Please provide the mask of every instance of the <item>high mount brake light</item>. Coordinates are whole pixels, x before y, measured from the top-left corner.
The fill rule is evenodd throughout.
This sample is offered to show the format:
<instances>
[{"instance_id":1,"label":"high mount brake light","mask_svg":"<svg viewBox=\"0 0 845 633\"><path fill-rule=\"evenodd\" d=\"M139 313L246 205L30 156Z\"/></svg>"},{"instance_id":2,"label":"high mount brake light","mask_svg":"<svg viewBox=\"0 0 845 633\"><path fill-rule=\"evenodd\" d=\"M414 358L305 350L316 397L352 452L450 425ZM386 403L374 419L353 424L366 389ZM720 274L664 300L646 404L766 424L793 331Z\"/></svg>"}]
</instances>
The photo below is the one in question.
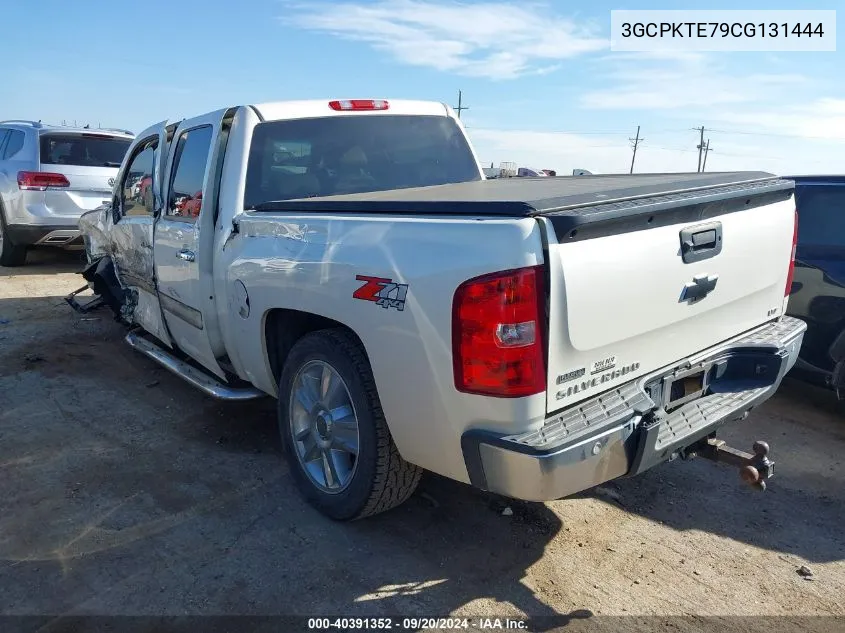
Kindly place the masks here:
<instances>
[{"instance_id":1,"label":"high mount brake light","mask_svg":"<svg viewBox=\"0 0 845 633\"><path fill-rule=\"evenodd\" d=\"M546 391L546 373L543 342L544 289L543 284L543 267L537 266L495 273L466 281L456 290L453 305L453 357L455 386L461 392L508 398L528 396Z\"/></svg>"},{"instance_id":2,"label":"high mount brake light","mask_svg":"<svg viewBox=\"0 0 845 633\"><path fill-rule=\"evenodd\" d=\"M20 189L25 190L44 190L50 187L67 187L71 184L63 174L44 172L20 171L17 175L17 182Z\"/></svg>"},{"instance_id":3,"label":"high mount brake light","mask_svg":"<svg viewBox=\"0 0 845 633\"><path fill-rule=\"evenodd\" d=\"M385 100L335 100L329 102L329 107L336 111L364 111L387 110L390 104Z\"/></svg>"}]
</instances>

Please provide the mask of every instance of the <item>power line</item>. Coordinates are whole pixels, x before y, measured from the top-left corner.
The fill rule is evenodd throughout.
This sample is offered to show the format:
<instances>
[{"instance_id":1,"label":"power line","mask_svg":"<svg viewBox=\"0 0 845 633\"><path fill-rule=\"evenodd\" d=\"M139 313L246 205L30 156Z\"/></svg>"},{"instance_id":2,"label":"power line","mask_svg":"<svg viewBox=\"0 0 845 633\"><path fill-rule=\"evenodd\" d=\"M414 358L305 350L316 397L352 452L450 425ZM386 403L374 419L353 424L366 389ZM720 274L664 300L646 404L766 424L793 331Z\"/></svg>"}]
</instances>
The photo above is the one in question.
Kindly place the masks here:
<instances>
[{"instance_id":1,"label":"power line","mask_svg":"<svg viewBox=\"0 0 845 633\"><path fill-rule=\"evenodd\" d=\"M724 129L720 128L706 128L706 131L713 133L758 136L767 137L838 141L845 140L845 136L821 136L763 132ZM598 135L615 136L622 136L630 133L622 130L527 130L523 127L516 128L512 127L486 126L474 129L486 129L498 131L509 131L532 132L548 134ZM652 135L668 135L688 131L690 128L658 128L650 131ZM697 131L701 128L692 128ZM468 130L471 126L465 126Z\"/></svg>"},{"instance_id":2,"label":"power line","mask_svg":"<svg viewBox=\"0 0 845 633\"><path fill-rule=\"evenodd\" d=\"M486 127L465 125L465 129L470 129L487 130L501 132L527 132L547 134L560 134L583 135L594 135L617 136L629 135L629 131L591 131L569 130L528 130L523 127L518 128Z\"/></svg>"},{"instance_id":3,"label":"power line","mask_svg":"<svg viewBox=\"0 0 845 633\"><path fill-rule=\"evenodd\" d=\"M806 139L839 141L844 140L842 136L837 137L825 136L801 135L796 134L774 133L734 130L729 130L708 128L708 131L727 134L745 135L771 137L783 138Z\"/></svg>"}]
</instances>

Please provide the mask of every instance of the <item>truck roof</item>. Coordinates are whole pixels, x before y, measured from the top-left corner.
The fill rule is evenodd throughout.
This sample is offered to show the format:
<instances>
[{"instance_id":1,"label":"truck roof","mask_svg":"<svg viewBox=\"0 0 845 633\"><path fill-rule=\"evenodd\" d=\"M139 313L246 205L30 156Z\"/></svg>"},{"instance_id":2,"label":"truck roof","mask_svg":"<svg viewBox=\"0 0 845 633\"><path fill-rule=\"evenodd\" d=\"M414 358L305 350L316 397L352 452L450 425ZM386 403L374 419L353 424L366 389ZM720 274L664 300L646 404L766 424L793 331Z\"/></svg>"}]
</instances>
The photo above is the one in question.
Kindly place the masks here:
<instances>
[{"instance_id":1,"label":"truck roof","mask_svg":"<svg viewBox=\"0 0 845 633\"><path fill-rule=\"evenodd\" d=\"M335 111L328 105L332 101L341 101L344 99L321 99L319 100L302 100L280 101L255 104L251 106L265 121L344 115L409 115L450 116L451 109L448 105L434 101L428 101L383 99L388 103L388 108L383 110L347 111Z\"/></svg>"}]
</instances>

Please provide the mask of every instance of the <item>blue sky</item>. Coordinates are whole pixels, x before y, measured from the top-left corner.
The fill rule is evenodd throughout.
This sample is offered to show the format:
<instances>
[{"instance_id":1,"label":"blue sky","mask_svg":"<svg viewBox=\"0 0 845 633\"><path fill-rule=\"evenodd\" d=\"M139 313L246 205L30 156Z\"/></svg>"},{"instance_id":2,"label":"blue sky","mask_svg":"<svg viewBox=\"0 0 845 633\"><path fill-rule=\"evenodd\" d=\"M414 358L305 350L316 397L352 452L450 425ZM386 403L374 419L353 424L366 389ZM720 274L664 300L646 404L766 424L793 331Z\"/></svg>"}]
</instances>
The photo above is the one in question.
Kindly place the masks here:
<instances>
[{"instance_id":1,"label":"blue sky","mask_svg":"<svg viewBox=\"0 0 845 633\"><path fill-rule=\"evenodd\" d=\"M777 173L845 173L845 85L840 76L845 53L715 53L676 56L610 52L608 42L611 9L690 8L685 2L581 2L511 3L428 0L351 1L241 0L237 4L180 0L147 0L139 5L87 0L73 3L41 0L36 23L28 1L7 0L3 11L6 28L0 42L0 55L7 61L0 89L0 118L35 118L47 122L80 121L139 130L163 118L176 119L235 104L301 98L372 97L433 99L455 105L459 88L469 108L462 117L483 162L507 161L565 172L578 167L600 172L627 171L632 156L628 141L640 124L644 140L637 155L637 171L696 170L697 126L705 125L712 149L707 169L760 169ZM798 8L797 2L743 2L742 9ZM705 9L736 8L735 2L710 2ZM835 9L845 4L827 1L811 8Z\"/></svg>"}]
</instances>

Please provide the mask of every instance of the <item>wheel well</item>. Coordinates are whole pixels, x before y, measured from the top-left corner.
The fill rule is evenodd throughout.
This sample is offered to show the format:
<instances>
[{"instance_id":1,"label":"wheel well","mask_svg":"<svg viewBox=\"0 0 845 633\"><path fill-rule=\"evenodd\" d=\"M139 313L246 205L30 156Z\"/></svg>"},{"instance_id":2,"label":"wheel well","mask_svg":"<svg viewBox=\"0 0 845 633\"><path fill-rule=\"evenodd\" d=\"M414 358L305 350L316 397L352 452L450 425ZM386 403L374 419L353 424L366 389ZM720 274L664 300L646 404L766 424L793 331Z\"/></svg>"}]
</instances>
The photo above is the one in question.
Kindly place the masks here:
<instances>
[{"instance_id":1,"label":"wheel well","mask_svg":"<svg viewBox=\"0 0 845 633\"><path fill-rule=\"evenodd\" d=\"M312 332L328 329L343 329L352 334L360 344L360 339L355 332L345 325L332 319L311 313L296 310L279 308L271 310L267 315L265 321L265 335L266 351L275 382L278 384L286 357L293 346L300 338Z\"/></svg>"}]
</instances>

